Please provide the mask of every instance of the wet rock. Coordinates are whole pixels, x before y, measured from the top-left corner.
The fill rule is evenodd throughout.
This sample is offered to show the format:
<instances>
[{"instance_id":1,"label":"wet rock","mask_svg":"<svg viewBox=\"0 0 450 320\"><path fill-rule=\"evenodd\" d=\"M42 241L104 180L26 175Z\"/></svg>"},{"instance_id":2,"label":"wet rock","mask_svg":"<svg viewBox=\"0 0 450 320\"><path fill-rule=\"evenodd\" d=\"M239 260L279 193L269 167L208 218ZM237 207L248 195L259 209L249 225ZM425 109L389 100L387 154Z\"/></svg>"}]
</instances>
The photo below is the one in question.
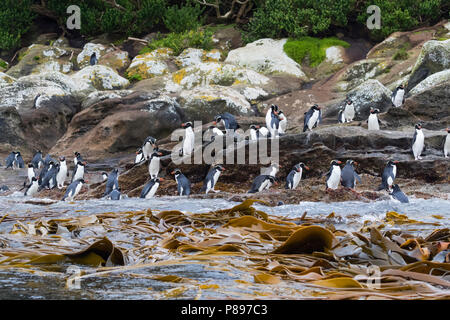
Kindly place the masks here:
<instances>
[{"instance_id":1,"label":"wet rock","mask_svg":"<svg viewBox=\"0 0 450 320\"><path fill-rule=\"evenodd\" d=\"M229 52L225 62L237 65L238 66L254 70L260 73L273 75L280 74L290 75L307 80L305 73L301 69L299 64L287 56L283 49L287 39L276 40L270 39L261 39L248 44L244 47L232 50Z\"/></svg>"},{"instance_id":2,"label":"wet rock","mask_svg":"<svg viewBox=\"0 0 450 320\"><path fill-rule=\"evenodd\" d=\"M410 78L408 84L406 91L408 92L410 91L423 80L429 76L437 72L450 68L450 39L442 41L431 40L425 43L414 67Z\"/></svg>"},{"instance_id":3,"label":"wet rock","mask_svg":"<svg viewBox=\"0 0 450 320\"><path fill-rule=\"evenodd\" d=\"M391 97L392 92L381 84L378 80L369 79L348 93L347 96L352 100L355 107L356 114L355 115L355 120L367 120L370 113L370 107L379 108L381 112L384 112L392 106ZM324 113L324 118L334 118L337 124L337 115L340 107L344 106L345 100L329 106Z\"/></svg>"}]
</instances>

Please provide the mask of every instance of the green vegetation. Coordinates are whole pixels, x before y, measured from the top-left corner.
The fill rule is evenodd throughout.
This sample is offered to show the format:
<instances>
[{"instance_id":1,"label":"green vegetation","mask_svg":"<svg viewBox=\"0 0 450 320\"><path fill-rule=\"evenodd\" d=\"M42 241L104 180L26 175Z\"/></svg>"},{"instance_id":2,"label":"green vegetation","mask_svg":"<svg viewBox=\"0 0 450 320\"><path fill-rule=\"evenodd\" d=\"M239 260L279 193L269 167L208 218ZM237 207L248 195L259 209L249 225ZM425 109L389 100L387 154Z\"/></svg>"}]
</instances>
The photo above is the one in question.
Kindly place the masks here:
<instances>
[{"instance_id":1,"label":"green vegetation","mask_svg":"<svg viewBox=\"0 0 450 320\"><path fill-rule=\"evenodd\" d=\"M163 47L171 48L174 52L175 55L179 55L184 49L189 48L198 48L207 50L211 50L213 46L212 36L213 32L207 28L203 30L199 29L196 31L193 30L182 33L171 33L163 37L159 36L139 52L142 54L153 51L158 48Z\"/></svg>"},{"instance_id":2,"label":"green vegetation","mask_svg":"<svg viewBox=\"0 0 450 320\"><path fill-rule=\"evenodd\" d=\"M407 60L409 55L408 54L405 48L399 48L401 49L397 50L393 57L394 60Z\"/></svg>"},{"instance_id":3,"label":"green vegetation","mask_svg":"<svg viewBox=\"0 0 450 320\"><path fill-rule=\"evenodd\" d=\"M295 40L290 39L286 42L284 46L284 50L288 56L300 64L306 62L305 59L307 59L309 66L314 67L320 64L326 57L326 49L332 46L336 46L349 47L349 44L347 42L334 38L327 38L321 39L309 37L302 37Z\"/></svg>"},{"instance_id":4,"label":"green vegetation","mask_svg":"<svg viewBox=\"0 0 450 320\"><path fill-rule=\"evenodd\" d=\"M130 76L129 77L127 73L126 75L127 79L131 82L135 82L140 81L143 79L141 75L137 74L134 74Z\"/></svg>"},{"instance_id":5,"label":"green vegetation","mask_svg":"<svg viewBox=\"0 0 450 320\"><path fill-rule=\"evenodd\" d=\"M172 32L180 33L188 30L195 30L199 28L203 23L205 17L201 16L204 10L198 3L194 5L192 3L185 6L173 6L167 9L163 19L165 27Z\"/></svg>"},{"instance_id":6,"label":"green vegetation","mask_svg":"<svg viewBox=\"0 0 450 320\"><path fill-rule=\"evenodd\" d=\"M39 56L35 56L32 58L36 61L40 60L40 57Z\"/></svg>"},{"instance_id":7,"label":"green vegetation","mask_svg":"<svg viewBox=\"0 0 450 320\"><path fill-rule=\"evenodd\" d=\"M0 68L7 69L8 67L8 65L4 60L0 59Z\"/></svg>"},{"instance_id":8,"label":"green vegetation","mask_svg":"<svg viewBox=\"0 0 450 320\"><path fill-rule=\"evenodd\" d=\"M2 0L2 7L0 11L0 50L11 50L17 48L20 44L21 37L29 30L34 16L30 9L31 4L31 0Z\"/></svg>"}]
</instances>

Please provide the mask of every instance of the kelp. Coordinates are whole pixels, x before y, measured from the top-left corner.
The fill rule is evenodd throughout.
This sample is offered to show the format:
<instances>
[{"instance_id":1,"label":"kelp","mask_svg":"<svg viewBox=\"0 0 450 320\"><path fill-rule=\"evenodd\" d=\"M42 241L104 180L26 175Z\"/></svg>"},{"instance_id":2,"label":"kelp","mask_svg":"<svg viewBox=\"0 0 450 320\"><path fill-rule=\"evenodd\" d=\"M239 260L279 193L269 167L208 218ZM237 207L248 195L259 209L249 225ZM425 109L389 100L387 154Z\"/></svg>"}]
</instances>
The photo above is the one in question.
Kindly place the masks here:
<instances>
[{"instance_id":1,"label":"kelp","mask_svg":"<svg viewBox=\"0 0 450 320\"><path fill-rule=\"evenodd\" d=\"M334 213L324 217L304 214L299 218L282 217L268 214L252 207L257 200L249 199L231 208L202 213L187 213L176 210L160 211L155 208L140 211L108 212L92 215L83 211L80 216L59 218L55 212L22 216L3 215L0 222L12 224L8 233L0 234L0 270L12 269L42 274L61 274L68 265L77 265L84 268L79 280L112 276L148 279L174 286L160 290L148 289L155 299L229 297L244 299L308 298L321 299L437 299L450 298L449 229L437 229L424 236L409 232L407 226L424 223L395 212L388 212L381 224L365 223L359 230L345 231L335 226L345 221ZM230 275L232 280L222 283L206 283L200 278L176 274L163 268L197 264L207 270L218 271ZM388 227L402 225L402 230ZM12 247L18 241L22 246ZM361 218L355 214L354 219Z\"/></svg>"}]
</instances>

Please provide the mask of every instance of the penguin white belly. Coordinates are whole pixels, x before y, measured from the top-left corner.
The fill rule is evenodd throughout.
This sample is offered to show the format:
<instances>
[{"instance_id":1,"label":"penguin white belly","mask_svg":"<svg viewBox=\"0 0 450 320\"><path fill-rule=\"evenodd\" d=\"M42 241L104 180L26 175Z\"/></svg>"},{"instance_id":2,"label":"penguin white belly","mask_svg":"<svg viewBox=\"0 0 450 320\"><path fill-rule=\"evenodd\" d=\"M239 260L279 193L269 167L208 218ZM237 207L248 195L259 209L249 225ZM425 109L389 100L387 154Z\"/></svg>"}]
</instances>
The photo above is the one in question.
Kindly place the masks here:
<instances>
[{"instance_id":1,"label":"penguin white belly","mask_svg":"<svg viewBox=\"0 0 450 320\"><path fill-rule=\"evenodd\" d=\"M215 186L221 173L219 173L221 172L217 170L214 175L213 178L213 184L212 188L214 189Z\"/></svg>"},{"instance_id":2,"label":"penguin white belly","mask_svg":"<svg viewBox=\"0 0 450 320\"><path fill-rule=\"evenodd\" d=\"M370 114L368 120L368 130L379 130L379 124L378 119L376 114Z\"/></svg>"},{"instance_id":3,"label":"penguin white belly","mask_svg":"<svg viewBox=\"0 0 450 320\"><path fill-rule=\"evenodd\" d=\"M145 159L149 159L151 155L153 152L153 147L150 142L146 142L142 149L142 152Z\"/></svg>"},{"instance_id":4,"label":"penguin white belly","mask_svg":"<svg viewBox=\"0 0 450 320\"><path fill-rule=\"evenodd\" d=\"M213 130L212 130L214 135L221 136L223 136L223 132L217 128L213 128Z\"/></svg>"},{"instance_id":5,"label":"penguin white belly","mask_svg":"<svg viewBox=\"0 0 450 320\"><path fill-rule=\"evenodd\" d=\"M393 180L391 176L389 176L387 180L388 186L392 186L393 182Z\"/></svg>"},{"instance_id":6,"label":"penguin white belly","mask_svg":"<svg viewBox=\"0 0 450 320\"><path fill-rule=\"evenodd\" d=\"M319 112L318 110L314 110L314 112L310 118L307 124L309 129L312 130L312 129L317 121L319 117Z\"/></svg>"},{"instance_id":7,"label":"penguin white belly","mask_svg":"<svg viewBox=\"0 0 450 320\"><path fill-rule=\"evenodd\" d=\"M35 176L34 169L32 168L28 168L28 173L27 171L28 182L30 183L32 182L32 178Z\"/></svg>"},{"instance_id":8,"label":"penguin white belly","mask_svg":"<svg viewBox=\"0 0 450 320\"><path fill-rule=\"evenodd\" d=\"M450 152L450 134L447 134L444 146L444 154L445 158L448 158L448 156Z\"/></svg>"},{"instance_id":9,"label":"penguin white belly","mask_svg":"<svg viewBox=\"0 0 450 320\"><path fill-rule=\"evenodd\" d=\"M149 172L150 176L152 179L157 177L159 173L160 167L160 161L159 156L158 158L154 158L150 161L149 168Z\"/></svg>"},{"instance_id":10,"label":"penguin white belly","mask_svg":"<svg viewBox=\"0 0 450 320\"><path fill-rule=\"evenodd\" d=\"M265 136L263 137L267 137L269 133L269 130L265 127L260 127L262 128L258 129L260 135Z\"/></svg>"},{"instance_id":11,"label":"penguin white belly","mask_svg":"<svg viewBox=\"0 0 450 320\"><path fill-rule=\"evenodd\" d=\"M341 172L340 168L335 168L337 169L333 169L329 178L327 181L327 184L328 188L335 189L337 189L339 185L341 176Z\"/></svg>"},{"instance_id":12,"label":"penguin white belly","mask_svg":"<svg viewBox=\"0 0 450 320\"><path fill-rule=\"evenodd\" d=\"M65 178L66 180L67 170L67 166L61 166L59 172L58 172L56 177L57 183L58 188L60 189L64 186Z\"/></svg>"},{"instance_id":13,"label":"penguin white belly","mask_svg":"<svg viewBox=\"0 0 450 320\"><path fill-rule=\"evenodd\" d=\"M295 172L294 175L293 180L293 184L292 189L298 188L297 187L301 179L302 172L301 171L299 172Z\"/></svg>"},{"instance_id":14,"label":"penguin white belly","mask_svg":"<svg viewBox=\"0 0 450 320\"><path fill-rule=\"evenodd\" d=\"M194 134L191 128L190 127L186 129L186 131L185 136L183 142L183 155L187 155L191 154L194 148Z\"/></svg>"},{"instance_id":15,"label":"penguin white belly","mask_svg":"<svg viewBox=\"0 0 450 320\"><path fill-rule=\"evenodd\" d=\"M280 121L279 126L279 133L285 133L287 126L287 120L284 116L283 120Z\"/></svg>"},{"instance_id":16,"label":"penguin white belly","mask_svg":"<svg viewBox=\"0 0 450 320\"><path fill-rule=\"evenodd\" d=\"M354 120L353 119L355 115L355 109L353 105L346 105L345 109L344 110L344 115L346 122L350 122Z\"/></svg>"},{"instance_id":17,"label":"penguin white belly","mask_svg":"<svg viewBox=\"0 0 450 320\"><path fill-rule=\"evenodd\" d=\"M257 140L257 134L255 129L250 129L250 139L253 140Z\"/></svg>"},{"instance_id":18,"label":"penguin white belly","mask_svg":"<svg viewBox=\"0 0 450 320\"><path fill-rule=\"evenodd\" d=\"M393 174L395 180L397 170L396 165L393 165Z\"/></svg>"},{"instance_id":19,"label":"penguin white belly","mask_svg":"<svg viewBox=\"0 0 450 320\"><path fill-rule=\"evenodd\" d=\"M33 183L27 191L26 194L28 196L32 196L37 193L38 187L38 183Z\"/></svg>"},{"instance_id":20,"label":"penguin white belly","mask_svg":"<svg viewBox=\"0 0 450 320\"><path fill-rule=\"evenodd\" d=\"M403 99L405 91L403 90L398 90L395 95L393 103L395 107L400 107L403 103Z\"/></svg>"},{"instance_id":21,"label":"penguin white belly","mask_svg":"<svg viewBox=\"0 0 450 320\"><path fill-rule=\"evenodd\" d=\"M73 194L72 196L71 194L71 199L73 200L76 195L80 192L82 185L82 183L78 183L76 186L75 190Z\"/></svg>"},{"instance_id":22,"label":"penguin white belly","mask_svg":"<svg viewBox=\"0 0 450 320\"><path fill-rule=\"evenodd\" d=\"M212 189L212 185L213 183L210 179L207 183L206 188L206 194Z\"/></svg>"},{"instance_id":23,"label":"penguin white belly","mask_svg":"<svg viewBox=\"0 0 450 320\"><path fill-rule=\"evenodd\" d=\"M271 114L272 112L270 108L266 114L266 115L265 119L267 128L270 128L271 126L272 115Z\"/></svg>"},{"instance_id":24,"label":"penguin white belly","mask_svg":"<svg viewBox=\"0 0 450 320\"><path fill-rule=\"evenodd\" d=\"M80 166L77 170L73 179L73 181L80 179L82 179L84 176L84 167L82 166Z\"/></svg>"},{"instance_id":25,"label":"penguin white belly","mask_svg":"<svg viewBox=\"0 0 450 320\"><path fill-rule=\"evenodd\" d=\"M140 163L143 159L143 153L139 153L141 154L137 154L135 160L135 164Z\"/></svg>"},{"instance_id":26,"label":"penguin white belly","mask_svg":"<svg viewBox=\"0 0 450 320\"><path fill-rule=\"evenodd\" d=\"M419 131L418 131L415 142L412 148L415 159L416 160L420 159L420 156L423 150L424 144L424 136L421 130Z\"/></svg>"},{"instance_id":27,"label":"penguin white belly","mask_svg":"<svg viewBox=\"0 0 450 320\"><path fill-rule=\"evenodd\" d=\"M157 184L156 182L149 191L145 197L145 199L149 199L153 197L157 190L159 186L158 182Z\"/></svg>"},{"instance_id":28,"label":"penguin white belly","mask_svg":"<svg viewBox=\"0 0 450 320\"><path fill-rule=\"evenodd\" d=\"M264 189L268 190L272 185L272 184L269 179Z\"/></svg>"},{"instance_id":29,"label":"penguin white belly","mask_svg":"<svg viewBox=\"0 0 450 320\"><path fill-rule=\"evenodd\" d=\"M260 192L265 189L266 189L267 185L269 184L269 180L267 179L263 181L259 187L258 190Z\"/></svg>"}]
</instances>

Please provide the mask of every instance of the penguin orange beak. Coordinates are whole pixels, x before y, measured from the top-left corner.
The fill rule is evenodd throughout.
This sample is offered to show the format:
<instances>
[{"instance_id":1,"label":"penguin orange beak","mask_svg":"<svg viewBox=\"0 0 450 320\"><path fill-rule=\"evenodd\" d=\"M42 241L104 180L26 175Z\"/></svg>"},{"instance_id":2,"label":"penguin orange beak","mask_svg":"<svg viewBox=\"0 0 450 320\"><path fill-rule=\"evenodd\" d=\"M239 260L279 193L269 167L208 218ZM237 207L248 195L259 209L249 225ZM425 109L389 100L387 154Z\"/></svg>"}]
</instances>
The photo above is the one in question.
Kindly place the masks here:
<instances>
[{"instance_id":1,"label":"penguin orange beak","mask_svg":"<svg viewBox=\"0 0 450 320\"><path fill-rule=\"evenodd\" d=\"M255 127L258 129L262 128L258 125ZM448 129L447 128L447 130L448 130Z\"/></svg>"},{"instance_id":2,"label":"penguin orange beak","mask_svg":"<svg viewBox=\"0 0 450 320\"><path fill-rule=\"evenodd\" d=\"M394 161L395 164L398 164L400 162L398 161Z\"/></svg>"},{"instance_id":3,"label":"penguin orange beak","mask_svg":"<svg viewBox=\"0 0 450 320\"><path fill-rule=\"evenodd\" d=\"M309 170L311 169L307 166L305 166L306 171L307 170Z\"/></svg>"},{"instance_id":4,"label":"penguin orange beak","mask_svg":"<svg viewBox=\"0 0 450 320\"><path fill-rule=\"evenodd\" d=\"M280 165L279 164L279 168L282 168L284 166Z\"/></svg>"},{"instance_id":5,"label":"penguin orange beak","mask_svg":"<svg viewBox=\"0 0 450 320\"><path fill-rule=\"evenodd\" d=\"M85 184L89 183L89 181L87 180L85 180Z\"/></svg>"},{"instance_id":6,"label":"penguin orange beak","mask_svg":"<svg viewBox=\"0 0 450 320\"><path fill-rule=\"evenodd\" d=\"M165 179L163 178L159 178L160 181L165 181Z\"/></svg>"},{"instance_id":7,"label":"penguin orange beak","mask_svg":"<svg viewBox=\"0 0 450 320\"><path fill-rule=\"evenodd\" d=\"M139 152L136 152L136 154L139 154Z\"/></svg>"},{"instance_id":8,"label":"penguin orange beak","mask_svg":"<svg viewBox=\"0 0 450 320\"><path fill-rule=\"evenodd\" d=\"M342 162L341 161L337 161L338 164L342 164Z\"/></svg>"},{"instance_id":9,"label":"penguin orange beak","mask_svg":"<svg viewBox=\"0 0 450 320\"><path fill-rule=\"evenodd\" d=\"M358 165L358 162L354 161L353 163L356 165Z\"/></svg>"},{"instance_id":10,"label":"penguin orange beak","mask_svg":"<svg viewBox=\"0 0 450 320\"><path fill-rule=\"evenodd\" d=\"M175 171L172 171L171 173L172 175L175 174Z\"/></svg>"},{"instance_id":11,"label":"penguin orange beak","mask_svg":"<svg viewBox=\"0 0 450 320\"><path fill-rule=\"evenodd\" d=\"M82 163L85 165L88 163L86 161Z\"/></svg>"},{"instance_id":12,"label":"penguin orange beak","mask_svg":"<svg viewBox=\"0 0 450 320\"><path fill-rule=\"evenodd\" d=\"M213 121L213 125L217 125L217 122L215 121Z\"/></svg>"},{"instance_id":13,"label":"penguin orange beak","mask_svg":"<svg viewBox=\"0 0 450 320\"><path fill-rule=\"evenodd\" d=\"M275 183L273 184L278 185L278 182L276 181L273 182Z\"/></svg>"},{"instance_id":14,"label":"penguin orange beak","mask_svg":"<svg viewBox=\"0 0 450 320\"><path fill-rule=\"evenodd\" d=\"M158 155L160 156L164 155L160 152L158 152Z\"/></svg>"},{"instance_id":15,"label":"penguin orange beak","mask_svg":"<svg viewBox=\"0 0 450 320\"><path fill-rule=\"evenodd\" d=\"M185 127L186 125L187 124L183 123L182 122L181 127Z\"/></svg>"}]
</instances>

